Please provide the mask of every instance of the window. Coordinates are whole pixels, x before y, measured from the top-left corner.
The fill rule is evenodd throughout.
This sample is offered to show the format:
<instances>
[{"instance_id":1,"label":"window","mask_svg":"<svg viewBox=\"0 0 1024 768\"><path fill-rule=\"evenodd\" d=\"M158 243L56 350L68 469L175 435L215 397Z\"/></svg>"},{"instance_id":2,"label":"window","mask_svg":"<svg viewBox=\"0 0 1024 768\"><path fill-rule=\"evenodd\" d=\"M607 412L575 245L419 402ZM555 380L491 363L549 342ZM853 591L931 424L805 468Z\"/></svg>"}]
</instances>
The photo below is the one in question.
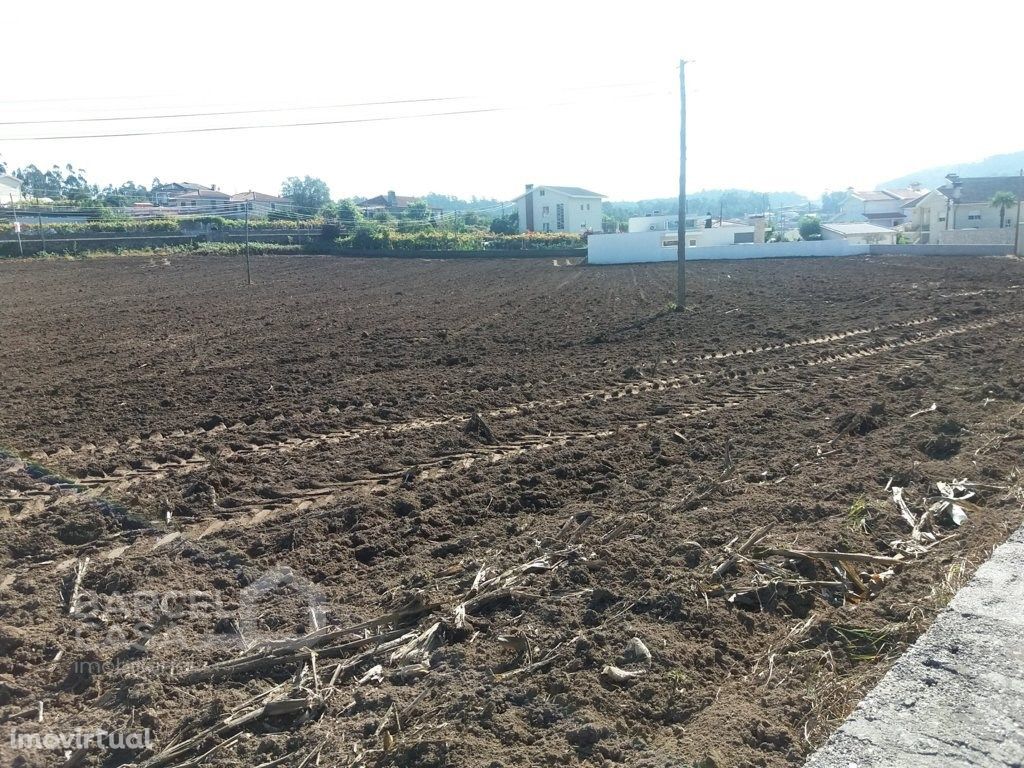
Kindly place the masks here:
<instances>
[{"instance_id":1,"label":"window","mask_svg":"<svg viewBox=\"0 0 1024 768\"><path fill-rule=\"evenodd\" d=\"M580 204L580 210L583 211L584 211L584 204Z\"/></svg>"},{"instance_id":2,"label":"window","mask_svg":"<svg viewBox=\"0 0 1024 768\"><path fill-rule=\"evenodd\" d=\"M550 207L548 206L543 206L542 209L542 215L546 215L545 216L550 214Z\"/></svg>"},{"instance_id":3,"label":"window","mask_svg":"<svg viewBox=\"0 0 1024 768\"><path fill-rule=\"evenodd\" d=\"M941 223L946 221L946 217L945 216L942 216L938 217L938 222L940 222Z\"/></svg>"},{"instance_id":4,"label":"window","mask_svg":"<svg viewBox=\"0 0 1024 768\"><path fill-rule=\"evenodd\" d=\"M564 204L560 203L556 205L556 228L559 230L565 230L565 208Z\"/></svg>"},{"instance_id":5,"label":"window","mask_svg":"<svg viewBox=\"0 0 1024 768\"><path fill-rule=\"evenodd\" d=\"M544 189L540 189L539 192L539 196L545 196L545 191Z\"/></svg>"},{"instance_id":6,"label":"window","mask_svg":"<svg viewBox=\"0 0 1024 768\"><path fill-rule=\"evenodd\" d=\"M590 203L586 204L586 210L590 210Z\"/></svg>"},{"instance_id":7,"label":"window","mask_svg":"<svg viewBox=\"0 0 1024 768\"><path fill-rule=\"evenodd\" d=\"M551 228L550 223L546 222L543 225L543 231L546 232L550 232Z\"/></svg>"},{"instance_id":8,"label":"window","mask_svg":"<svg viewBox=\"0 0 1024 768\"><path fill-rule=\"evenodd\" d=\"M968 218L969 221L980 221L982 217L980 211L973 211L969 213Z\"/></svg>"},{"instance_id":9,"label":"window","mask_svg":"<svg viewBox=\"0 0 1024 768\"><path fill-rule=\"evenodd\" d=\"M698 242L694 239L690 239L689 241L689 245L695 247L697 243Z\"/></svg>"}]
</instances>

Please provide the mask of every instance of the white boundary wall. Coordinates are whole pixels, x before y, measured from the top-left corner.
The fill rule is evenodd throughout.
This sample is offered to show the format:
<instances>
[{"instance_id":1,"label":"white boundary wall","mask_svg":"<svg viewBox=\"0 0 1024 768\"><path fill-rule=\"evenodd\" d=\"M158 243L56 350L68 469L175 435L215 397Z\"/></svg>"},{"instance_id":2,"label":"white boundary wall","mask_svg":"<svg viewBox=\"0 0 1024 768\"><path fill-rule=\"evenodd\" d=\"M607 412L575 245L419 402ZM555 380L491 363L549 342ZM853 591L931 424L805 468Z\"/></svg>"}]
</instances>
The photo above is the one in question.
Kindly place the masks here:
<instances>
[{"instance_id":1,"label":"white boundary wall","mask_svg":"<svg viewBox=\"0 0 1024 768\"><path fill-rule=\"evenodd\" d=\"M799 257L825 257L867 255L871 246L839 240L822 240L781 243L747 244L700 247L687 247L686 260L776 258ZM588 264L621 264L675 261L678 256L675 244L667 247L662 245L663 239L667 233L663 231L592 235L588 239Z\"/></svg>"}]
</instances>

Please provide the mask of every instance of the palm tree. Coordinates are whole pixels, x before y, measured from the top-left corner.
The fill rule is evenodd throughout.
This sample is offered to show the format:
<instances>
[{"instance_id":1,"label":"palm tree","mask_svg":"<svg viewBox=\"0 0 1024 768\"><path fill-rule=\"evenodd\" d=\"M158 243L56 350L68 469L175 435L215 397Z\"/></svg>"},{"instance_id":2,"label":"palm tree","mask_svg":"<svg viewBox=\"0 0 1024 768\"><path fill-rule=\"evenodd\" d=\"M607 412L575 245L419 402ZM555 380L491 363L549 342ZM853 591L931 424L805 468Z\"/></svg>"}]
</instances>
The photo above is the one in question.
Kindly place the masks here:
<instances>
[{"instance_id":1,"label":"palm tree","mask_svg":"<svg viewBox=\"0 0 1024 768\"><path fill-rule=\"evenodd\" d=\"M1013 193L1005 191L1001 191L994 194L990 202L990 206L999 208L1000 214L1000 228L1003 228L1005 224L1005 217L1006 209L1017 205L1017 200Z\"/></svg>"}]
</instances>

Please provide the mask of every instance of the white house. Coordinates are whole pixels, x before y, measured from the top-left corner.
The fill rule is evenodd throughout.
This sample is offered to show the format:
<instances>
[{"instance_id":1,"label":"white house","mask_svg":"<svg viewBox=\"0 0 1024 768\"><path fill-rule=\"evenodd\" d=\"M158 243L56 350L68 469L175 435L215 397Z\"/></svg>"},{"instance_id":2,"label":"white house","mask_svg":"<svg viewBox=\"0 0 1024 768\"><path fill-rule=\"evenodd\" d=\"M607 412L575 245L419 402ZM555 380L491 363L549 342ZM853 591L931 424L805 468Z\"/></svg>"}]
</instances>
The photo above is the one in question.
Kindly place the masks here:
<instances>
[{"instance_id":1,"label":"white house","mask_svg":"<svg viewBox=\"0 0 1024 768\"><path fill-rule=\"evenodd\" d=\"M897 231L892 229L865 222L859 223L826 223L821 225L821 232L822 240L844 240L853 244L890 244L895 245L897 241Z\"/></svg>"},{"instance_id":2,"label":"white house","mask_svg":"<svg viewBox=\"0 0 1024 768\"><path fill-rule=\"evenodd\" d=\"M201 213L206 214L216 214L230 211L230 195L215 189L204 189L186 191L169 197L166 204L174 213L181 214Z\"/></svg>"},{"instance_id":3,"label":"white house","mask_svg":"<svg viewBox=\"0 0 1024 768\"><path fill-rule=\"evenodd\" d=\"M921 198L928 192L916 184L908 188L868 191L856 191L851 188L841 206L838 214L832 217L834 223L855 223L866 222L887 228L900 226L908 221L906 204Z\"/></svg>"},{"instance_id":4,"label":"white house","mask_svg":"<svg viewBox=\"0 0 1024 768\"><path fill-rule=\"evenodd\" d=\"M577 233L602 231L602 201L603 195L580 188L527 184L525 193L514 199L517 204L520 232L562 232Z\"/></svg>"},{"instance_id":5,"label":"white house","mask_svg":"<svg viewBox=\"0 0 1024 768\"><path fill-rule=\"evenodd\" d=\"M229 208L233 217L244 217L247 211L251 218L266 218L272 213L280 213L291 212L294 208L292 201L284 198L250 190L246 192L238 193L230 196L229 200L230 204Z\"/></svg>"},{"instance_id":6,"label":"white house","mask_svg":"<svg viewBox=\"0 0 1024 768\"><path fill-rule=\"evenodd\" d=\"M22 201L22 181L14 176L6 175L0 175L0 205L10 205L12 201L17 202Z\"/></svg>"}]
</instances>

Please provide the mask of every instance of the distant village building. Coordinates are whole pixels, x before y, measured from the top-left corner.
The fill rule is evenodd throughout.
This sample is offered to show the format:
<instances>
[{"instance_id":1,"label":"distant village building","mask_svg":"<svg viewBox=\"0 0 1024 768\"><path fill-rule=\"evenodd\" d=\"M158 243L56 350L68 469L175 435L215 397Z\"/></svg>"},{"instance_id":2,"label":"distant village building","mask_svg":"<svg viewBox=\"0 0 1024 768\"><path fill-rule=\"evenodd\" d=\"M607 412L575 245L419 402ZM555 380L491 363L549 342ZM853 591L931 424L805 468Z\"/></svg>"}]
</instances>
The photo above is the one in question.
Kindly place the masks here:
<instances>
[{"instance_id":1,"label":"distant village building","mask_svg":"<svg viewBox=\"0 0 1024 768\"><path fill-rule=\"evenodd\" d=\"M22 181L14 176L6 175L0 175L0 205L9 205L13 202L20 202L22 199Z\"/></svg>"},{"instance_id":2,"label":"distant village building","mask_svg":"<svg viewBox=\"0 0 1024 768\"><path fill-rule=\"evenodd\" d=\"M229 211L230 195L212 188L204 188L184 192L169 197L166 203L167 207L180 214L189 214L196 213L215 214Z\"/></svg>"},{"instance_id":3,"label":"distant village building","mask_svg":"<svg viewBox=\"0 0 1024 768\"><path fill-rule=\"evenodd\" d=\"M156 205L167 205L172 197L177 197L187 192L200 191L215 191L216 186L206 186L190 182L174 182L162 184L154 185L150 191L150 200Z\"/></svg>"},{"instance_id":4,"label":"distant village building","mask_svg":"<svg viewBox=\"0 0 1024 768\"><path fill-rule=\"evenodd\" d=\"M827 223L821 225L821 240L844 240L850 243L871 245L876 244L896 244L898 234L896 230L865 222L859 223Z\"/></svg>"},{"instance_id":5,"label":"distant village building","mask_svg":"<svg viewBox=\"0 0 1024 768\"><path fill-rule=\"evenodd\" d=\"M601 231L603 195L577 187L565 187L527 184L525 192L516 199L520 232L563 232L578 233Z\"/></svg>"},{"instance_id":6,"label":"distant village building","mask_svg":"<svg viewBox=\"0 0 1024 768\"><path fill-rule=\"evenodd\" d=\"M699 247L756 243L764 243L766 224L764 215L751 216L748 222L727 219L720 221L714 217L702 216L688 216L685 222L687 241L687 247ZM669 233L667 244L676 245L679 218L676 214L666 215L654 214L645 216L631 217L628 222L628 233L663 231Z\"/></svg>"},{"instance_id":7,"label":"distant village building","mask_svg":"<svg viewBox=\"0 0 1024 768\"><path fill-rule=\"evenodd\" d=\"M677 231L678 225L678 214L662 214L658 212L653 213L629 218L628 223L628 232L655 231L661 230L666 231ZM688 217L685 225L687 229L693 228L697 225L695 217Z\"/></svg>"},{"instance_id":8,"label":"distant village building","mask_svg":"<svg viewBox=\"0 0 1024 768\"><path fill-rule=\"evenodd\" d=\"M242 218L248 213L250 218L267 218L273 213L285 213L294 211L294 205L292 200L251 190L246 192L238 193L230 196L229 200L230 204L229 209L232 216Z\"/></svg>"},{"instance_id":9,"label":"distant village building","mask_svg":"<svg viewBox=\"0 0 1024 768\"><path fill-rule=\"evenodd\" d=\"M1007 233L998 233L1000 227L1011 230L1017 223L1017 206L1011 206L1004 211L1001 223L999 208L990 204L997 193L1009 192L1019 201L1024 200L1024 176L962 178L956 174L950 174L946 177L949 182L924 196L912 209L909 229L918 233L918 242L942 243L945 232L960 230L996 230L994 242L1013 241ZM979 237L973 240L980 243L984 238Z\"/></svg>"},{"instance_id":10,"label":"distant village building","mask_svg":"<svg viewBox=\"0 0 1024 768\"><path fill-rule=\"evenodd\" d=\"M856 191L851 188L841 206L839 213L830 218L832 223L852 223L865 222L888 228L901 226L909 220L908 209L928 192L916 184L908 188L867 191Z\"/></svg>"},{"instance_id":11,"label":"distant village building","mask_svg":"<svg viewBox=\"0 0 1024 768\"><path fill-rule=\"evenodd\" d=\"M358 202L356 206L366 218L374 218L381 214L385 214L400 218L413 203L420 202L422 198L396 195L394 191L389 190L386 195L381 195ZM442 209L430 207L429 216L438 216L443 213Z\"/></svg>"}]
</instances>

